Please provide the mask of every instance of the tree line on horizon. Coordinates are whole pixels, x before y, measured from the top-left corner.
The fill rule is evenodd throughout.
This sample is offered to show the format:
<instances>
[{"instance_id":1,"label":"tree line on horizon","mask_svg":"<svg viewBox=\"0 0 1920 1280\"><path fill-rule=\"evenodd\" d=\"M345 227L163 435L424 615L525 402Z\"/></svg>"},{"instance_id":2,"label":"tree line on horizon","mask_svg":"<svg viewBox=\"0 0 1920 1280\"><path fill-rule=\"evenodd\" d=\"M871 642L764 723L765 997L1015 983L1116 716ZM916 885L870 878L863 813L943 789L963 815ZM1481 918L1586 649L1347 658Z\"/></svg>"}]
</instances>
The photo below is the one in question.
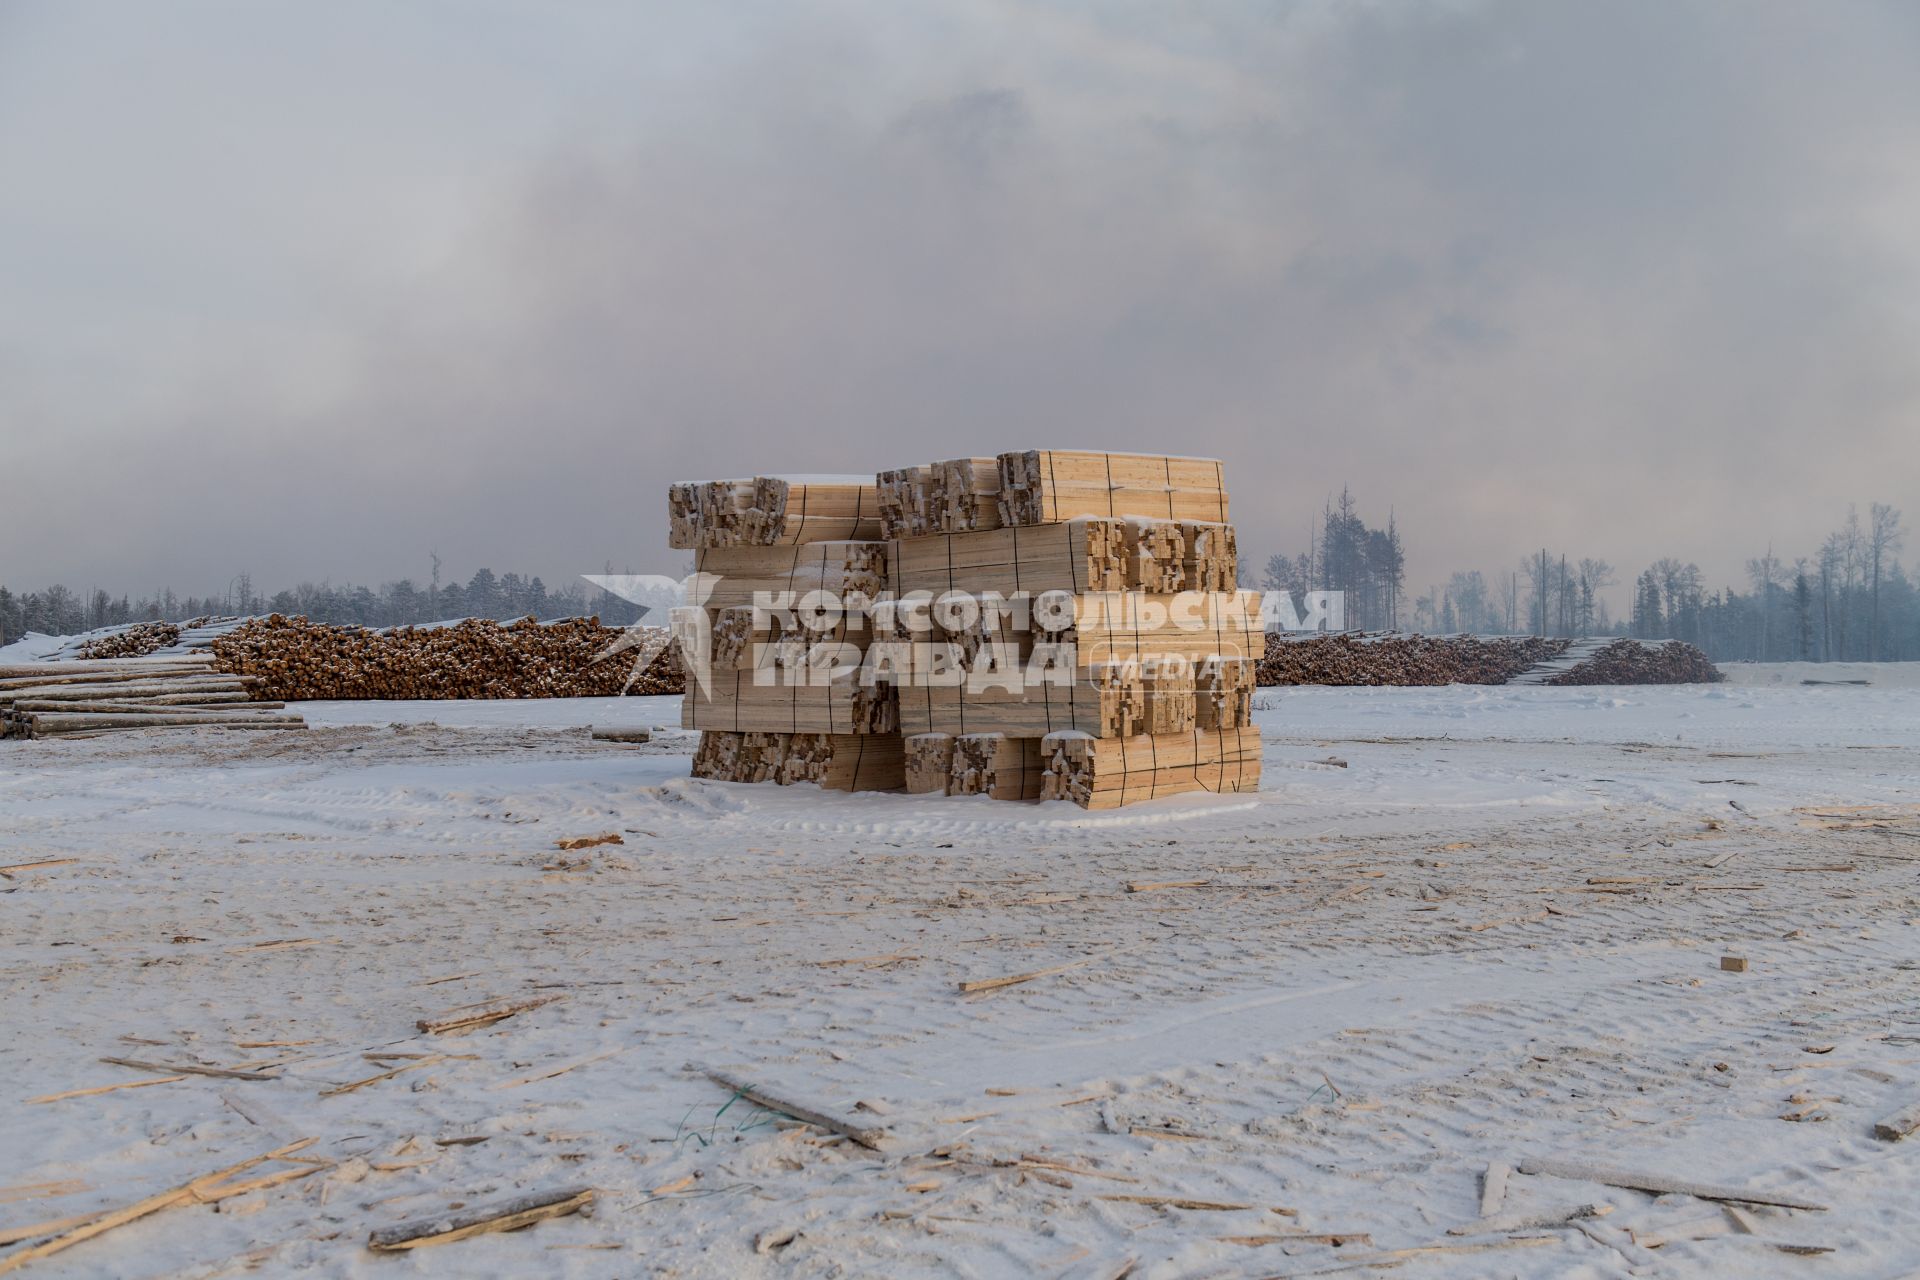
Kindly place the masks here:
<instances>
[{"instance_id":1,"label":"tree line on horizon","mask_svg":"<svg viewBox=\"0 0 1920 1280\"><path fill-rule=\"evenodd\" d=\"M1664 556L1633 577L1628 615L1614 618L1602 593L1620 580L1608 561L1538 550L1502 575L1462 570L1408 602L1405 598L1405 547L1392 514L1383 528L1367 524L1349 488L1327 505L1300 555L1271 555L1257 583L1244 556L1241 584L1267 590L1344 592L1348 629L1569 636L1627 636L1694 643L1716 661L1816 661L1920 660L1920 587L1898 559L1906 541L1902 512L1888 504L1872 503L1864 520L1856 507L1813 555L1787 559L1770 549L1746 563L1746 590L1731 584L1711 590L1698 564ZM597 615L605 624L625 626L641 619L643 607L579 580L551 590L540 577L478 569L467 582L440 583L438 557L426 587L404 578L377 587L306 583L266 596L242 573L222 596L182 597L167 589L136 600L96 590L85 597L59 584L19 595L0 584L0 644L32 631L61 636L140 621L273 613L307 616L316 622L386 628L471 617L503 620Z\"/></svg>"},{"instance_id":2,"label":"tree line on horizon","mask_svg":"<svg viewBox=\"0 0 1920 1280\"><path fill-rule=\"evenodd\" d=\"M19 594L0 583L0 645L31 632L60 636L146 621L184 622L204 617L244 616L277 613L329 624L387 628L470 618L507 620L598 616L606 625L625 626L640 620L643 607L578 579L558 589L548 588L540 577L478 569L466 582L439 583L436 557L434 579L424 586L405 578L373 588L353 584L305 583L267 595L255 589L249 574L236 575L224 595L182 596L167 588L137 599L96 590L84 596L60 584Z\"/></svg>"},{"instance_id":3,"label":"tree line on horizon","mask_svg":"<svg viewBox=\"0 0 1920 1280\"><path fill-rule=\"evenodd\" d=\"M1353 630L1409 628L1426 634L1527 634L1570 637L1630 636L1650 640L1676 639L1696 645L1717 661L1920 661L1920 586L1898 560L1906 539L1902 513L1890 504L1872 503L1864 520L1856 506L1813 556L1788 560L1770 549L1746 563L1746 590L1731 584L1711 590L1699 565L1670 557L1658 559L1634 578L1628 615L1614 618L1602 593L1620 583L1615 567L1607 560L1537 550L1502 575L1463 570L1414 597L1403 610L1404 550L1394 518L1382 529L1367 525L1349 489L1329 503L1305 553L1271 556L1257 585L1263 590L1337 590L1347 593L1346 626Z\"/></svg>"}]
</instances>

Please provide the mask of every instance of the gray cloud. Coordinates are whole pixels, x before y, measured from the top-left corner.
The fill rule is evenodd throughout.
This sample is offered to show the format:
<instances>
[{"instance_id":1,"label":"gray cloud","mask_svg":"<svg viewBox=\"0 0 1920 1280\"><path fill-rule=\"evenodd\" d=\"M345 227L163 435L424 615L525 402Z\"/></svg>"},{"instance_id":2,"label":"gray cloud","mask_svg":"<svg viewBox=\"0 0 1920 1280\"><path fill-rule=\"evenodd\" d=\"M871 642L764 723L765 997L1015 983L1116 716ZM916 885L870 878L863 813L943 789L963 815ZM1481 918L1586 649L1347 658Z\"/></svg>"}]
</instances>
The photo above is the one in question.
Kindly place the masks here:
<instances>
[{"instance_id":1,"label":"gray cloud","mask_svg":"<svg viewBox=\"0 0 1920 1280\"><path fill-rule=\"evenodd\" d=\"M1541 543L1634 566L1663 553L1697 558L1720 580L1765 542L1807 550L1852 498L1920 505L1916 287L1920 282L1920 93L1911 74L1920 26L1906 6L1768 7L1695 4L1317 4L1082 9L1073 5L767 7L740 17L619 9L530 32L507 6L442 21L347 6L321 33L208 12L146 55L144 91L95 103L0 90L0 162L25 179L0 192L0 400L10 471L87 475L85 515L52 484L14 485L0 509L0 580L212 588L243 566L260 581L421 573L426 551L556 576L602 564L666 568L662 490L668 479L756 470L844 470L1037 444L1207 453L1227 458L1246 545L1296 549L1327 493L1350 481L1376 519L1391 505L1412 547L1412 586L1464 567L1500 569ZM31 10L0 66L47 78L115 37Z\"/></svg>"}]
</instances>

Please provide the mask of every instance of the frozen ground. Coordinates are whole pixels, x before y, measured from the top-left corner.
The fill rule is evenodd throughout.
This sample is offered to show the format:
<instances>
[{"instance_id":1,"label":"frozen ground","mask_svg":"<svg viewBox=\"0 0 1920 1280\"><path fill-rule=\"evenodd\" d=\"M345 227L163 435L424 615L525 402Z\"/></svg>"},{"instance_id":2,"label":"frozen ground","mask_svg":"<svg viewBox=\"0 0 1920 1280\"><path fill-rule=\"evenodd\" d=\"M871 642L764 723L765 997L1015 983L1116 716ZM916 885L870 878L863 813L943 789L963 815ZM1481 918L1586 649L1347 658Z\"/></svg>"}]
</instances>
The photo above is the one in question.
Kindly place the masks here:
<instances>
[{"instance_id":1,"label":"frozen ground","mask_svg":"<svg viewBox=\"0 0 1920 1280\"><path fill-rule=\"evenodd\" d=\"M172 1207L33 1266L45 1275L832 1276L1262 1276L1381 1268L1411 1277L1683 1275L1898 1276L1920 1269L1920 1138L1885 1144L1870 1129L1920 1091L1920 687L1805 688L1275 690L1262 693L1267 782L1257 798L1178 800L1091 818L1071 808L694 783L678 730L642 748L596 743L573 724L673 724L673 703L309 704L310 733L0 744L0 863L74 859L0 880L1 1075L15 1095L0 1156L0 1229L117 1206L304 1136L332 1168L211 1207ZM1573 1158L1804 1197L1827 1211L1752 1210L1742 1223L1707 1201L1515 1174L1505 1212L1612 1205L1590 1228L1447 1235L1477 1218L1483 1169L1543 1157ZM365 1250L370 1229L460 1203L575 1183L600 1189L599 1212L390 1258ZM736 1066L767 1087L890 1132L882 1154L779 1121L685 1068L692 1062ZM563 997L463 1037L417 1033L414 1020L492 997ZM268 1080L204 1077L40 1104L28 1098L161 1075L103 1058L258 1068ZM366 1054L454 1054L335 1097L321 1091L424 1060ZM958 983L1066 967L1024 984L963 996ZM1244 1209L1167 1208L1109 1196L1178 1197ZM624 843L560 853L555 840L605 832ZM1377 1255L1437 1243L1494 1245L1488 1251ZM1311 1233L1366 1233L1336 1247Z\"/></svg>"}]
</instances>

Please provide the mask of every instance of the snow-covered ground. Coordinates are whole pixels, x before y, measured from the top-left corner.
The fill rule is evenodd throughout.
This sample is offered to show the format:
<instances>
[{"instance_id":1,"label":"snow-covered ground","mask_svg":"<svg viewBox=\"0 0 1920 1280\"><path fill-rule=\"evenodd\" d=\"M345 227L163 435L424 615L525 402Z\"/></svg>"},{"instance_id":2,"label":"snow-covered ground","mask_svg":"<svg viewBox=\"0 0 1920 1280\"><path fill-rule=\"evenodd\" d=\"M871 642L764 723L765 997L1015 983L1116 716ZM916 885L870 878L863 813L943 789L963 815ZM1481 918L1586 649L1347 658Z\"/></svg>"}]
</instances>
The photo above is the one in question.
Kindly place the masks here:
<instances>
[{"instance_id":1,"label":"snow-covered ground","mask_svg":"<svg viewBox=\"0 0 1920 1280\"><path fill-rule=\"evenodd\" d=\"M1895 1276L1920 1268L1920 1138L1888 1145L1871 1127L1920 1093L1920 687L1799 685L1655 689L1280 689L1260 693L1267 780L1257 797L1178 798L1120 812L702 783L686 778L691 737L669 726L643 747L593 742L584 725L676 725L676 700L304 705L311 732L0 743L0 864L71 858L0 880L0 1073L16 1096L0 1158L0 1230L124 1204L304 1136L332 1167L216 1206L169 1208L33 1265L46 1276L240 1275L1113 1276L1268 1276L1379 1268L1414 1277L1684 1275ZM1825 1212L1754 1209L1738 1220L1707 1201L1516 1173L1502 1212L1612 1206L1587 1228L1447 1234L1476 1220L1487 1165L1575 1158L1809 1199ZM365 1250L369 1230L462 1203L576 1183L599 1189L599 1212L389 1258ZM879 1154L738 1102L687 1064L733 1066L768 1088L889 1132ZM31 1097L163 1075L101 1060L258 1067L268 1080L204 1077L38 1104ZM491 997L562 997L463 1037L423 1034L414 1021ZM959 983L1053 970L1029 982L967 996ZM555 841L607 832L623 843L562 853ZM1125 1196L1242 1204L1240 1209L1169 1208ZM333 1097L322 1091L400 1067L413 1069ZM1488 1249L1376 1256L1436 1244Z\"/></svg>"}]
</instances>

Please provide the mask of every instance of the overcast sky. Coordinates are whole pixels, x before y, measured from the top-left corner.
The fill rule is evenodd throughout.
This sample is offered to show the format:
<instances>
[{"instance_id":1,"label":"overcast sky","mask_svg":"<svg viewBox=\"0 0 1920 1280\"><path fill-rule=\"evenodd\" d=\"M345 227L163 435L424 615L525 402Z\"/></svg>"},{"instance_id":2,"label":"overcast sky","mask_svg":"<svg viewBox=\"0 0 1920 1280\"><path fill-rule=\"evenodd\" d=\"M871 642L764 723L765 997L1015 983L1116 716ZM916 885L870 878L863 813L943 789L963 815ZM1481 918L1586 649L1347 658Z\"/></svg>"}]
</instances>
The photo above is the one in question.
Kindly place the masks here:
<instances>
[{"instance_id":1,"label":"overcast sky","mask_svg":"<svg viewBox=\"0 0 1920 1280\"><path fill-rule=\"evenodd\" d=\"M1807 555L1853 500L1895 502L1920 524L1920 5L1909 3L1222 2L640 3L0 0L0 583L217 593L241 569L261 585L426 576L436 546L451 573L678 569L665 545L667 481L780 470L849 472L1020 447L1092 447L1224 457L1244 550L1300 550L1326 496L1350 482L1370 520L1394 511L1410 548L1410 596L1457 567L1504 572L1536 546L1610 559L1629 575L1660 554L1699 560L1717 586L1767 546Z\"/></svg>"}]
</instances>

